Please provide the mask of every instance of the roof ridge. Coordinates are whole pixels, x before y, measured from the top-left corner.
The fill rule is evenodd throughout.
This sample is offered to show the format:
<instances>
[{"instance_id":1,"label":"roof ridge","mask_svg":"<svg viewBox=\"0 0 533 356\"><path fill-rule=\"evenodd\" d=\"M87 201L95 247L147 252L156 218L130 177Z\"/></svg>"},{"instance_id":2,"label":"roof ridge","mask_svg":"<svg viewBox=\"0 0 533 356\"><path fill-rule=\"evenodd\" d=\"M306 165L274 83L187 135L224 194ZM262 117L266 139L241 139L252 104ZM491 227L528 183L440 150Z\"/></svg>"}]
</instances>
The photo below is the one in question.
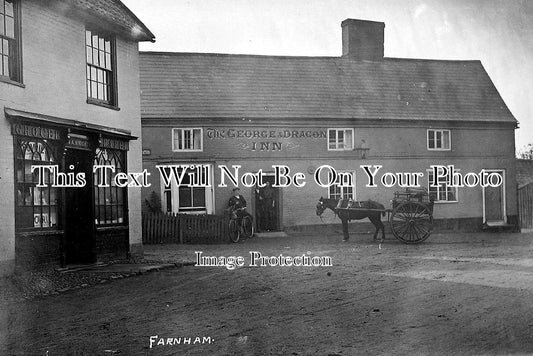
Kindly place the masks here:
<instances>
[{"instance_id":1,"label":"roof ridge","mask_svg":"<svg viewBox=\"0 0 533 356\"><path fill-rule=\"evenodd\" d=\"M272 58L281 59L285 58L290 59L323 59L321 58L330 59L338 59L343 57L327 56L299 56L277 55L248 54L217 53L205 52L182 52L150 51L139 51L140 54L169 55L176 56L197 56L199 55L209 57L242 57L265 58Z\"/></svg>"},{"instance_id":2,"label":"roof ridge","mask_svg":"<svg viewBox=\"0 0 533 356\"><path fill-rule=\"evenodd\" d=\"M180 56L194 56L217 57L255 58L291 59L332 59L345 60L354 62L373 63L378 63L383 61L353 60L355 59L339 56L301 56L279 55L250 54L232 53L195 52L159 51L140 51L140 55L157 55ZM481 60L477 59L437 59L415 58L384 57L384 61L391 62L389 61L426 62L436 62L443 63L441 62L460 63L481 63Z\"/></svg>"}]
</instances>

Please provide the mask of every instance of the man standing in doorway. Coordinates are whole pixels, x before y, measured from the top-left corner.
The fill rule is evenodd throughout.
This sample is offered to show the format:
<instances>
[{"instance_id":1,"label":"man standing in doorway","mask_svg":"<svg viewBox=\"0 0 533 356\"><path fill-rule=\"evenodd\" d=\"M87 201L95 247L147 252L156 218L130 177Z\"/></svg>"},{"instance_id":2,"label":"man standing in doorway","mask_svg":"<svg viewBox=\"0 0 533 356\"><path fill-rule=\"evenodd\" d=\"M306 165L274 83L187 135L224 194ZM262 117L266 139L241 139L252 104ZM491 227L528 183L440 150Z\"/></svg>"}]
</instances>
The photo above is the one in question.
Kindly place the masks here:
<instances>
[{"instance_id":1,"label":"man standing in doorway","mask_svg":"<svg viewBox=\"0 0 533 356\"><path fill-rule=\"evenodd\" d=\"M266 186L260 189L259 194L259 198L261 206L261 218L262 220L260 229L270 231L275 229L274 222L274 211L276 205L275 198L275 190L271 187L270 182L266 181Z\"/></svg>"}]
</instances>

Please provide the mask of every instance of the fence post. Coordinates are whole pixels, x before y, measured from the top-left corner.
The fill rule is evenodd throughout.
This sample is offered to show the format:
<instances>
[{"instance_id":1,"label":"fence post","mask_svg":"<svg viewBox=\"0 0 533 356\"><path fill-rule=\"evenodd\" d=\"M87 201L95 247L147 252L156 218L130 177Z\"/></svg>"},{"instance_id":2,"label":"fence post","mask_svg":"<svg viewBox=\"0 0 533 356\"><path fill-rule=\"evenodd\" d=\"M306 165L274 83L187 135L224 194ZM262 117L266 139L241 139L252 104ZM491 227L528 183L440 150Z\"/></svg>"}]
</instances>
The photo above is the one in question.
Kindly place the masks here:
<instances>
[{"instance_id":1,"label":"fence post","mask_svg":"<svg viewBox=\"0 0 533 356\"><path fill-rule=\"evenodd\" d=\"M183 228L184 224L183 223L182 214L177 214L178 220L178 225L179 237L179 241L182 245L184 243Z\"/></svg>"}]
</instances>

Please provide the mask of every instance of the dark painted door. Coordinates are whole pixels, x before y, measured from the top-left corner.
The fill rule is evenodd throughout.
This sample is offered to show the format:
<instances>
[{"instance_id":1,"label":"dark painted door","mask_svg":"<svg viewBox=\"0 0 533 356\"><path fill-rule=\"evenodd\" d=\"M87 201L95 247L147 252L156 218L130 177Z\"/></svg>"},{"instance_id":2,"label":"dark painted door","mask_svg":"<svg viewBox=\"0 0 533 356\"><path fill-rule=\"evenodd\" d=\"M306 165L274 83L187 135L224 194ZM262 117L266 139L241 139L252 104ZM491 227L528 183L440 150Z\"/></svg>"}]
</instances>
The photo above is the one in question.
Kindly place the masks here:
<instances>
[{"instance_id":1,"label":"dark painted door","mask_svg":"<svg viewBox=\"0 0 533 356\"><path fill-rule=\"evenodd\" d=\"M89 263L95 262L95 243L93 209L93 176L92 172L93 156L92 152L88 151L72 149L68 149L65 156L65 173L74 172L74 174L83 172L85 175L86 184L82 187L65 188L65 196L66 200L65 213L65 224L66 264Z\"/></svg>"},{"instance_id":2,"label":"dark painted door","mask_svg":"<svg viewBox=\"0 0 533 356\"><path fill-rule=\"evenodd\" d=\"M255 200L256 212L256 225L259 232L272 231L280 231L280 205L281 201L280 196L280 188L273 188L272 186L274 182L274 176L267 175L263 177L263 183L268 184L268 186L260 188L261 187L256 187L256 195Z\"/></svg>"}]
</instances>

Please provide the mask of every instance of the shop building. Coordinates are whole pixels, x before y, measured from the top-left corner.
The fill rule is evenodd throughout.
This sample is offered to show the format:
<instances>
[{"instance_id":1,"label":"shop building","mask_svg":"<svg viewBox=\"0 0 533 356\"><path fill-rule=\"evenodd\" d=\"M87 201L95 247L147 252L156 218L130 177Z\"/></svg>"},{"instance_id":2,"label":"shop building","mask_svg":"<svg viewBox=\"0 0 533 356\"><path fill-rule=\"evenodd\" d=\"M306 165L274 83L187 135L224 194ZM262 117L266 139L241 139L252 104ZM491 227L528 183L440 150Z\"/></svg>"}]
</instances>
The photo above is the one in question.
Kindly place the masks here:
<instances>
[{"instance_id":1,"label":"shop building","mask_svg":"<svg viewBox=\"0 0 533 356\"><path fill-rule=\"evenodd\" d=\"M99 164L116 166L117 171L141 171L141 145L139 64L138 45L139 41L154 41L154 36L138 18L119 1L83 0L68 1L2 0L0 5L0 139L2 143L0 191L3 200L0 228L0 273L11 273L15 267L22 269L43 264L60 265L96 262L142 252L140 225L141 215L140 190L121 188L116 186L94 187L93 166Z\"/></svg>"},{"instance_id":2,"label":"shop building","mask_svg":"<svg viewBox=\"0 0 533 356\"><path fill-rule=\"evenodd\" d=\"M275 165L287 165L293 173L300 172L305 176L306 186L275 188L274 199L273 224L276 230L322 224L314 212L319 197L347 197L357 200L371 199L388 205L395 191L404 189L397 185L388 187L380 180L376 187L367 187L368 179L360 165L383 166L376 176L379 180L385 172L423 172L420 186L427 187L436 200L434 214L437 225L478 229L484 226L517 224L514 132L517 122L506 106L481 63L475 60L462 61L384 58L384 23L348 19L342 22L342 57L294 57L216 54L144 52L140 54L141 82L141 115L143 131L143 165L152 175L152 186L143 190L144 200L154 191L161 196L163 210L176 213L222 213L227 205L233 186L220 166L225 166L234 173L234 165L240 166L238 174L264 172L272 182ZM455 187L444 182L429 188L432 165L454 166L460 174L486 172L499 174L503 181L499 187ZM213 183L212 187L197 187L166 185L159 179L158 165L188 165L208 165ZM349 185L336 182L327 188L316 184L314 177L316 170L326 164L351 177ZM261 205L256 187L238 183L253 215L258 217ZM227 187L219 186L223 177Z\"/></svg>"}]
</instances>

